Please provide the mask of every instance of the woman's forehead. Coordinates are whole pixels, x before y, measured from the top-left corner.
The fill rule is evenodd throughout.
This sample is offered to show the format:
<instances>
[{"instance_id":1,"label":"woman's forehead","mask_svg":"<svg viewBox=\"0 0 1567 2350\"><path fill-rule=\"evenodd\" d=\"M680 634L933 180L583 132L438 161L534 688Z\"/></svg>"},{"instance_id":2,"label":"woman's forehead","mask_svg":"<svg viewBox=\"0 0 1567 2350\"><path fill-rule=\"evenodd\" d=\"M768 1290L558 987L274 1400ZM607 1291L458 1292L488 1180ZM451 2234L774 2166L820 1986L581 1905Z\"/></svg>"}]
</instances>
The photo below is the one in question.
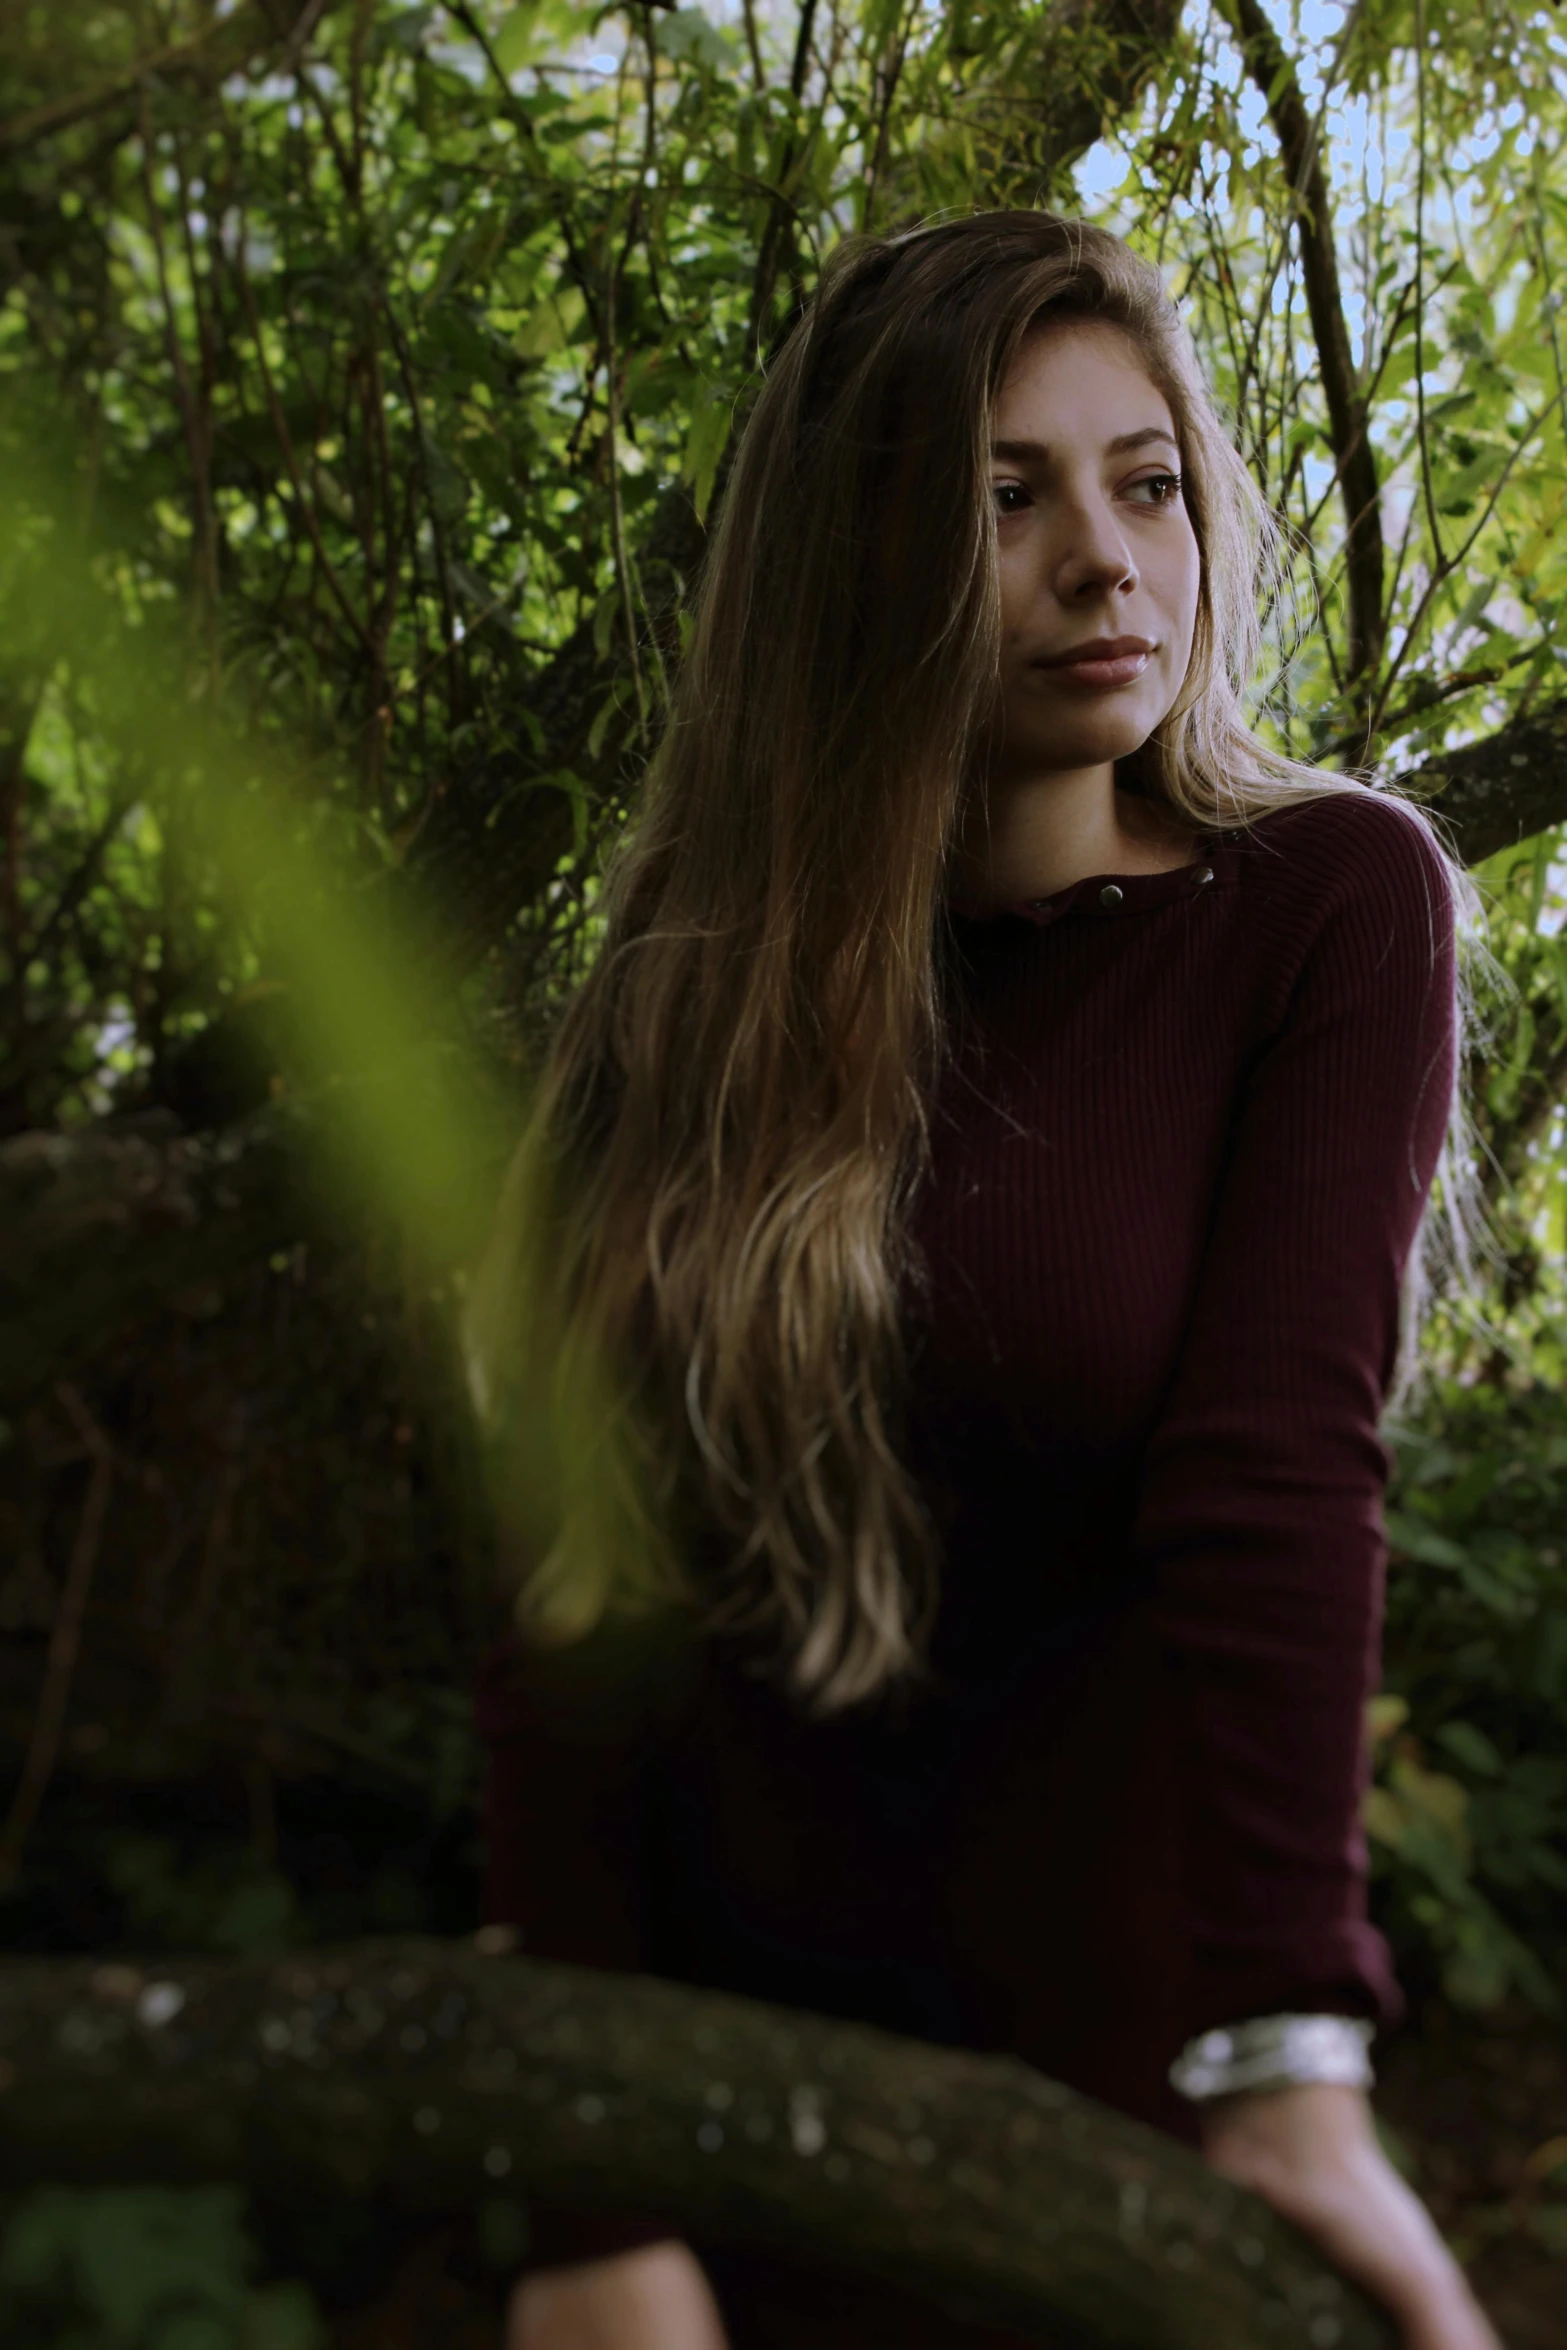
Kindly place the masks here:
<instances>
[{"instance_id":1,"label":"woman's forehead","mask_svg":"<svg viewBox=\"0 0 1567 2350\"><path fill-rule=\"evenodd\" d=\"M1153 375L1144 354L1127 330L1101 320L1048 321L1030 332L1001 387L996 406L997 435L1009 438L1011 426L1055 427L1074 436L1098 432L1107 442L1137 431L1160 429L1174 436L1175 422L1167 397ZM1049 430L1031 428L1026 437L1048 441Z\"/></svg>"}]
</instances>

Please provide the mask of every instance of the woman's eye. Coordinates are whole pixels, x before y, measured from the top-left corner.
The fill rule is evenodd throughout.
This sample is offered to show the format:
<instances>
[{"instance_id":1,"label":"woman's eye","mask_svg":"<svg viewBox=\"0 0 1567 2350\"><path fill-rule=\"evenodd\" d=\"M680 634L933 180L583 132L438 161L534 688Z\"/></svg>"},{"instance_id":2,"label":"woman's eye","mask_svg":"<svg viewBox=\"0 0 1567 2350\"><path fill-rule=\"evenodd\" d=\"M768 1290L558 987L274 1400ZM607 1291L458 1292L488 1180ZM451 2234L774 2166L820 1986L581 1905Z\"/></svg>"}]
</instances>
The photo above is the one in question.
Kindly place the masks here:
<instances>
[{"instance_id":1,"label":"woman's eye","mask_svg":"<svg viewBox=\"0 0 1567 2350\"><path fill-rule=\"evenodd\" d=\"M1014 481L997 481L992 484L992 494L998 515L1010 515L1024 510L1029 502L1027 490L1021 482Z\"/></svg>"},{"instance_id":2,"label":"woman's eye","mask_svg":"<svg viewBox=\"0 0 1567 2350\"><path fill-rule=\"evenodd\" d=\"M1166 472L1143 478L1130 485L1131 491L1141 501L1156 506L1172 505L1178 501L1182 488L1182 477L1177 474ZM1145 500L1142 493L1148 493Z\"/></svg>"}]
</instances>

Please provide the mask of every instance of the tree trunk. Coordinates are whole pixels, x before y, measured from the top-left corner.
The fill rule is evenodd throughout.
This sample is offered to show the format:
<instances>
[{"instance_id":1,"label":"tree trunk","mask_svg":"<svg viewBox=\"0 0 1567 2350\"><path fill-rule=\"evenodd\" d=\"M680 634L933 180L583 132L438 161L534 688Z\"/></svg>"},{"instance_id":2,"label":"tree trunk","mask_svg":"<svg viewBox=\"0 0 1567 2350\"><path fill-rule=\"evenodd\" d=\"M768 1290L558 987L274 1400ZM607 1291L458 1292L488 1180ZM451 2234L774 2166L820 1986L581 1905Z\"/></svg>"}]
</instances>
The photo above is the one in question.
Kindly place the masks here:
<instances>
[{"instance_id":1,"label":"tree trunk","mask_svg":"<svg viewBox=\"0 0 1567 2350\"><path fill-rule=\"evenodd\" d=\"M460 2209L501 2184L571 2203L637 2209L700 2241L768 2249L916 2287L945 2308L1035 2331L1041 2343L1130 2350L1391 2350L1391 2329L1290 2227L1175 2143L1005 2059L924 2046L863 2028L667 1983L516 1960L493 1928L470 1943L375 1941L266 1961L0 1962L0 2184L241 2181L262 2192L386 2198L408 2210Z\"/></svg>"}]
</instances>

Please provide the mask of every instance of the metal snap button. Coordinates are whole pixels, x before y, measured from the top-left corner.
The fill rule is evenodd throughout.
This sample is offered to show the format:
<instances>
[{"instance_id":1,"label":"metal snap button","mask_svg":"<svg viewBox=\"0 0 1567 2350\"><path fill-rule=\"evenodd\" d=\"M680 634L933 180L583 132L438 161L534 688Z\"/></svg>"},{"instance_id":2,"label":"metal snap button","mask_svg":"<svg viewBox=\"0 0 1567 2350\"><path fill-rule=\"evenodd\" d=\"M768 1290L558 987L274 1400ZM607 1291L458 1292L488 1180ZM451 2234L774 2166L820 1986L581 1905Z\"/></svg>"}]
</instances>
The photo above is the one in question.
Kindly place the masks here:
<instances>
[{"instance_id":1,"label":"metal snap button","mask_svg":"<svg viewBox=\"0 0 1567 2350\"><path fill-rule=\"evenodd\" d=\"M1205 884L1214 880L1214 869L1210 866L1204 866L1197 871L1194 878L1197 884Z\"/></svg>"},{"instance_id":2,"label":"metal snap button","mask_svg":"<svg viewBox=\"0 0 1567 2350\"><path fill-rule=\"evenodd\" d=\"M1105 908L1113 908L1122 902L1124 893L1115 883L1109 883L1099 892L1099 903Z\"/></svg>"}]
</instances>

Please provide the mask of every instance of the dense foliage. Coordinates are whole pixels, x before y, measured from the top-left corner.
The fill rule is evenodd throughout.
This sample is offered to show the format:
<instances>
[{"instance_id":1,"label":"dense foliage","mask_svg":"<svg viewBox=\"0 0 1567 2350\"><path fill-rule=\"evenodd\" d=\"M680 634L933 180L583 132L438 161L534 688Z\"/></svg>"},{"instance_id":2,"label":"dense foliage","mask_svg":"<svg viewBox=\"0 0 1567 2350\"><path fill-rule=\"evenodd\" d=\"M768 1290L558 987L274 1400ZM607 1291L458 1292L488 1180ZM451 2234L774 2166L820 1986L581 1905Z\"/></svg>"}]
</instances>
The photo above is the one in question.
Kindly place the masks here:
<instances>
[{"instance_id":1,"label":"dense foliage","mask_svg":"<svg viewBox=\"0 0 1567 2350\"><path fill-rule=\"evenodd\" d=\"M1438 778L1457 747L1495 736L1535 817L1479 868L1498 973L1474 1082L1492 1249L1429 1336L1431 1378L1396 1437L1388 1675L1370 1820L1382 1903L1410 1983L1480 2007L1513 1993L1550 2007L1567 1961L1567 1426L1561 1421L1567 1222L1567 794L1537 772L1563 730L1567 33L1544 0L1005 0L711 0L701 5L277 0L33 1L10 10L0 58L0 494L6 509L0 707L0 1133L248 1134L268 1104L313 1103L351 1033L320 1014L333 971L283 905L305 867L332 872L386 935L440 933L421 982L495 1101L529 1064L592 939L595 877L654 737L730 435L766 355L835 239L981 203L1052 201L1119 227L1164 268L1286 534L1265 722L1303 755ZM87 1611L50 1837L6 1834L19 1937L251 1944L381 1923L455 1922L462 1895L421 1896L430 1823L467 1816L464 1698L485 1542L449 1375L443 1270L407 1239L389 1183L354 1225L273 1227L14 1408L0 1502L0 1734L18 1759L36 1739L35 1690L76 1568ZM413 1869L366 1862L347 1893L292 1821L296 1790L342 1781L357 1802L423 1806ZM291 862L240 872L188 754L195 723L223 728L282 811ZM147 1791L216 1775L239 1791L203 1828ZM81 1773L136 1794L111 1835L82 1829ZM168 740L116 722L137 673L167 698ZM62 634L50 567L92 623Z\"/></svg>"}]
</instances>

